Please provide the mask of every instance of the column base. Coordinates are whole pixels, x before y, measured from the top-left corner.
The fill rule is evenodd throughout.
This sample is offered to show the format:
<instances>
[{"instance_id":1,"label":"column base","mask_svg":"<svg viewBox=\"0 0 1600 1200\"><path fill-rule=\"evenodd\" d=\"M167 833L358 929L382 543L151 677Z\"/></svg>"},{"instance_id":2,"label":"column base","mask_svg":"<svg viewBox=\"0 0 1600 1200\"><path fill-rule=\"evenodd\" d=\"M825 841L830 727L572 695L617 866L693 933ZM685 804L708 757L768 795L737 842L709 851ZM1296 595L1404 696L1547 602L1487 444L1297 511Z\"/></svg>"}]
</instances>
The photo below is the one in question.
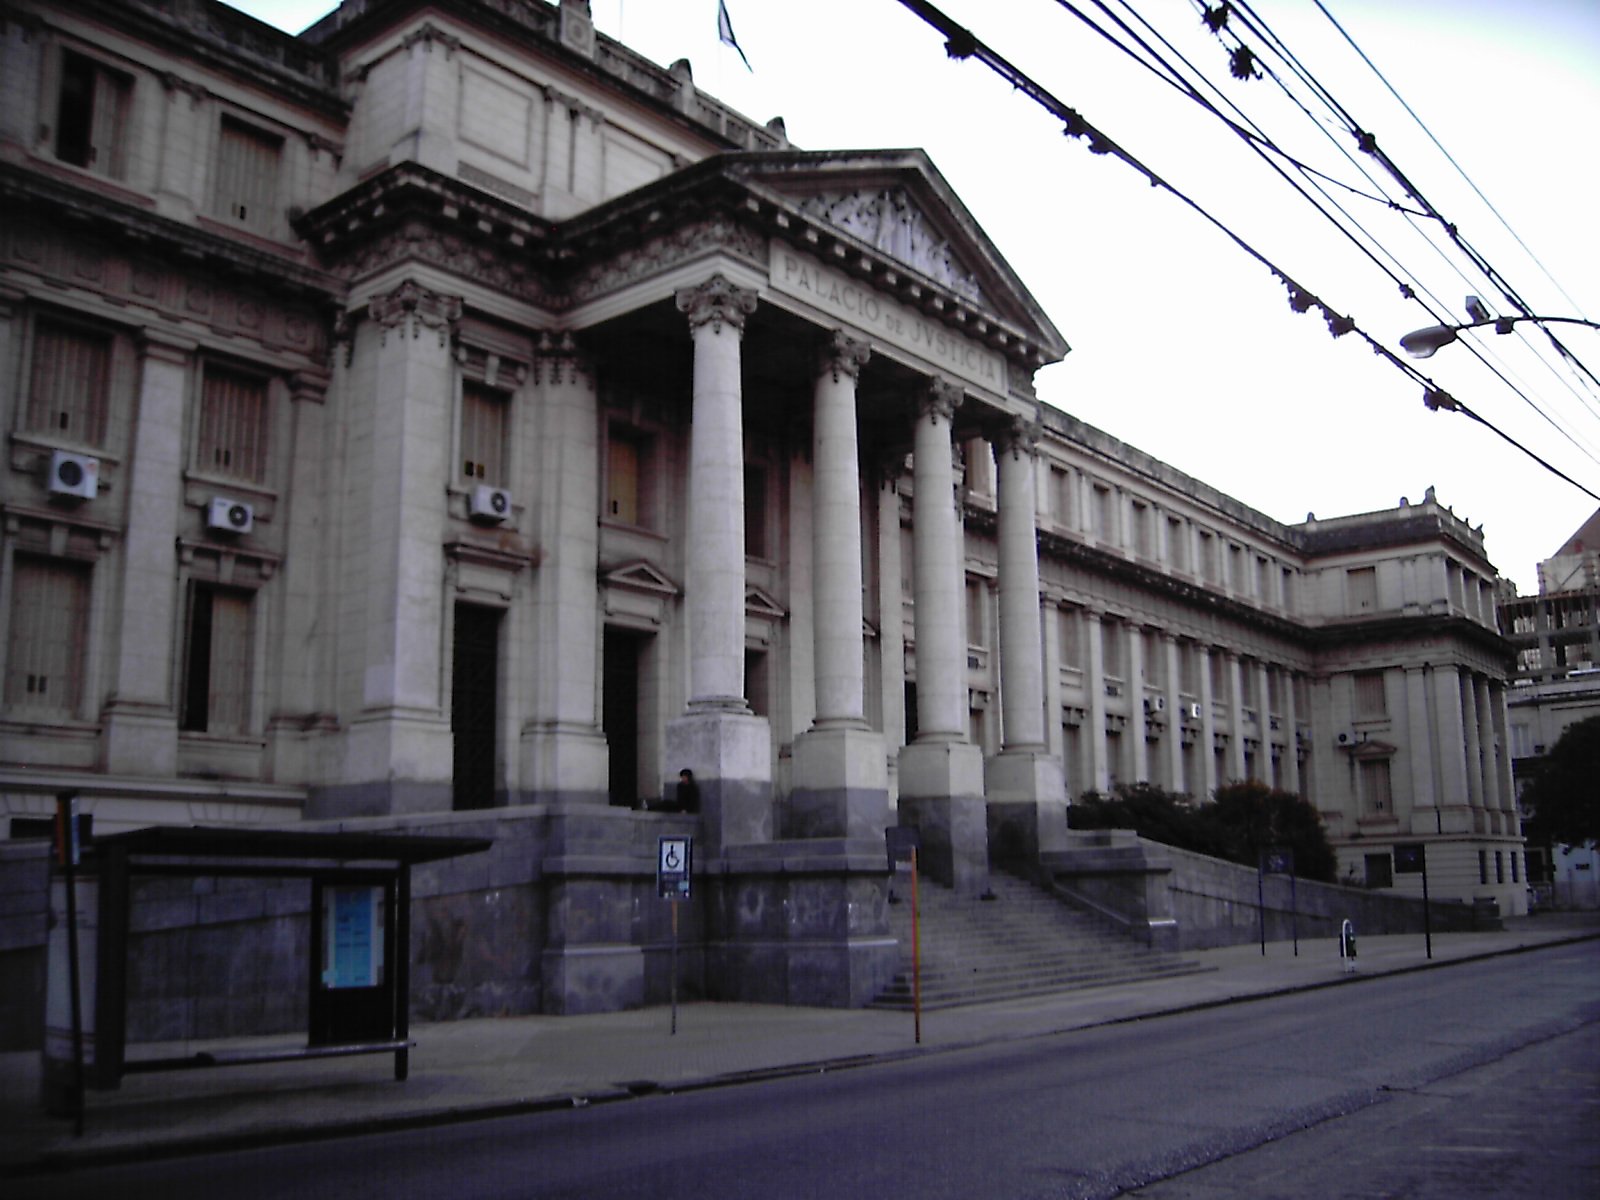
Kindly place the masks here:
<instances>
[{"instance_id":1,"label":"column base","mask_svg":"<svg viewBox=\"0 0 1600 1200\"><path fill-rule=\"evenodd\" d=\"M796 838L846 837L882 840L889 818L887 772L883 736L867 727L835 727L809 729L795 740L793 752L793 785L789 799L789 825L784 835Z\"/></svg>"},{"instance_id":2,"label":"column base","mask_svg":"<svg viewBox=\"0 0 1600 1200\"><path fill-rule=\"evenodd\" d=\"M920 866L933 878L972 895L986 889L988 880L988 848L986 808L983 793L983 760L980 748L966 743L928 742L906 746L899 756L899 824L917 828L921 835Z\"/></svg>"},{"instance_id":3,"label":"column base","mask_svg":"<svg viewBox=\"0 0 1600 1200\"><path fill-rule=\"evenodd\" d=\"M1063 768L1060 760L1042 751L1009 751L986 761L984 768L990 860L998 864L1036 865L1042 852L1060 851L1067 847L1067 801Z\"/></svg>"},{"instance_id":4,"label":"column base","mask_svg":"<svg viewBox=\"0 0 1600 1200\"><path fill-rule=\"evenodd\" d=\"M701 863L720 855L726 846L770 841L773 835L771 738L768 720L748 712L714 711L695 712L668 722L665 733L663 796L668 801L675 799L679 773L685 769L692 771L696 782L704 845L696 850Z\"/></svg>"},{"instance_id":5,"label":"column base","mask_svg":"<svg viewBox=\"0 0 1600 1200\"><path fill-rule=\"evenodd\" d=\"M609 768L608 745L603 733L589 726L568 726L551 724L523 729L521 737L522 778L521 803L609 803Z\"/></svg>"},{"instance_id":6,"label":"column base","mask_svg":"<svg viewBox=\"0 0 1600 1200\"><path fill-rule=\"evenodd\" d=\"M177 718L168 706L158 704L113 699L106 705L102 718L104 729L104 769L109 773L143 776L171 777L177 775Z\"/></svg>"}]
</instances>

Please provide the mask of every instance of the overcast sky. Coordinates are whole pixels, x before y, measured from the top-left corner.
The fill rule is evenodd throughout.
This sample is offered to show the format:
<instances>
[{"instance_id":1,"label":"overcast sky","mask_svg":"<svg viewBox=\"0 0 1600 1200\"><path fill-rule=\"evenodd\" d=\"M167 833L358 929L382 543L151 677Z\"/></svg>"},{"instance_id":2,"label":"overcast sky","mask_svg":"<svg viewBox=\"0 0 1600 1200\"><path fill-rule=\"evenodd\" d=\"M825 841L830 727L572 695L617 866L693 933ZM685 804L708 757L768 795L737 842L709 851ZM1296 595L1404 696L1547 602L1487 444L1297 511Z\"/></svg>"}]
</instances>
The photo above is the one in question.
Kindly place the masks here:
<instances>
[{"instance_id":1,"label":"overcast sky","mask_svg":"<svg viewBox=\"0 0 1600 1200\"><path fill-rule=\"evenodd\" d=\"M1423 390L1352 335L1332 340L1319 313L1294 314L1283 285L1212 225L1111 156L1098 156L977 62L948 60L941 37L895 0L727 0L734 28L753 71L717 39L716 0L592 0L597 28L662 64L689 57L697 85L759 121L782 114L792 143L804 149L922 146L1074 348L1036 377L1040 398L1286 522L1387 508L1430 487L1460 515L1484 527L1491 560L1526 593L1537 589L1535 569L1600 505L1472 420L1423 407ZM1498 212L1489 209L1312 0L1256 0L1249 8L1498 273L1540 315L1600 319L1600 166L1600 1L1581 0L1323 0L1328 10ZM1217 121L1087 27L1057 0L944 0L940 7L1384 345L1435 319ZM1420 365L1441 387L1594 492L1600 493L1600 386L1536 352L1538 330L1527 337L1485 335L1481 350L1526 396L1526 400L1458 344ZM1322 107L1308 120L1270 79L1230 79L1227 49L1205 30L1190 0L1140 0L1105 7L1132 24L1135 8L1286 153L1367 194L1404 195ZM1375 238L1366 247L1448 319L1465 321L1464 295L1479 294L1497 314L1510 308L1498 289L1423 221L1336 187L1340 202ZM334 7L328 0L245 0L235 5L292 32ZM1553 325L1564 342L1600 376L1600 330ZM1350 150L1377 182L1366 180L1342 151ZM1110 26L1094 0L1077 5Z\"/></svg>"}]
</instances>

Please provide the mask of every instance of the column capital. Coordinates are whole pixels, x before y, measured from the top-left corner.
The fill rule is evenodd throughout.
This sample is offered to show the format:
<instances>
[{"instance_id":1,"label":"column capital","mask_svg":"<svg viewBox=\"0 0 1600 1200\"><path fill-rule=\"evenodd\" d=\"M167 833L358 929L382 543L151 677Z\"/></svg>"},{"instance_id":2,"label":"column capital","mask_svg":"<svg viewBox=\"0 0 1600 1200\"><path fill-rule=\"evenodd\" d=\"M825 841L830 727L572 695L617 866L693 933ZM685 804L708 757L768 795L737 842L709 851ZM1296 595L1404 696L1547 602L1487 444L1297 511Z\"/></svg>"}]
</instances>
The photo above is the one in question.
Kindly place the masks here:
<instances>
[{"instance_id":1,"label":"column capital","mask_svg":"<svg viewBox=\"0 0 1600 1200\"><path fill-rule=\"evenodd\" d=\"M941 419L947 423L951 423L962 398L961 388L950 380L935 377L917 397L917 418Z\"/></svg>"},{"instance_id":2,"label":"column capital","mask_svg":"<svg viewBox=\"0 0 1600 1200\"><path fill-rule=\"evenodd\" d=\"M714 332L719 332L725 322L735 331L742 334L747 316L756 309L757 297L753 290L738 287L719 272L702 284L676 291L675 300L678 310L686 315L692 332L710 322Z\"/></svg>"},{"instance_id":3,"label":"column capital","mask_svg":"<svg viewBox=\"0 0 1600 1200\"><path fill-rule=\"evenodd\" d=\"M534 357L534 377L536 383L557 385L587 381L592 385L593 375L592 359L578 345L569 331L541 333Z\"/></svg>"},{"instance_id":4,"label":"column capital","mask_svg":"<svg viewBox=\"0 0 1600 1200\"><path fill-rule=\"evenodd\" d=\"M848 336L841 327L830 331L818 354L817 371L819 377L831 373L833 382L838 383L844 378L857 379L861 368L870 358L870 346L867 342Z\"/></svg>"},{"instance_id":5,"label":"column capital","mask_svg":"<svg viewBox=\"0 0 1600 1200\"><path fill-rule=\"evenodd\" d=\"M1038 446L1042 436L1042 426L1039 420L1026 418L1020 415L1013 415L994 436L994 444L998 455L1037 458Z\"/></svg>"},{"instance_id":6,"label":"column capital","mask_svg":"<svg viewBox=\"0 0 1600 1200\"><path fill-rule=\"evenodd\" d=\"M293 373L288 377L291 399L297 402L323 403L331 381L328 373L324 371L302 370Z\"/></svg>"},{"instance_id":7,"label":"column capital","mask_svg":"<svg viewBox=\"0 0 1600 1200\"><path fill-rule=\"evenodd\" d=\"M368 315L380 328L383 341L390 329L401 329L408 332L412 338L419 338L423 327L437 331L441 348L446 346L462 311L462 297L448 296L431 291L412 280L406 280L390 292L373 297L368 303Z\"/></svg>"},{"instance_id":8,"label":"column capital","mask_svg":"<svg viewBox=\"0 0 1600 1200\"><path fill-rule=\"evenodd\" d=\"M137 346L142 359L159 361L178 366L186 365L199 348L199 344L196 340L172 333L161 327L147 326L139 331Z\"/></svg>"}]
</instances>

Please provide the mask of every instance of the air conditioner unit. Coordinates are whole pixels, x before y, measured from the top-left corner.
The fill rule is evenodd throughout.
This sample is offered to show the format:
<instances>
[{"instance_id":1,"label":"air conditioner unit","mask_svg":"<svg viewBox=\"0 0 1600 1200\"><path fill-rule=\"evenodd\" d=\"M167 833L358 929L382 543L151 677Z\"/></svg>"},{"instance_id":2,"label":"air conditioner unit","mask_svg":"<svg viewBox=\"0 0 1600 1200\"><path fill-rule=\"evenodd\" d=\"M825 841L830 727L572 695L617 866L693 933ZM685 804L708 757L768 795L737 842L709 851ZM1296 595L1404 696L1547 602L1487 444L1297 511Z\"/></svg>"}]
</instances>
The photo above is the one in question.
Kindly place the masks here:
<instances>
[{"instance_id":1,"label":"air conditioner unit","mask_svg":"<svg viewBox=\"0 0 1600 1200\"><path fill-rule=\"evenodd\" d=\"M254 520L253 507L247 503L220 496L213 496L205 508L205 522L207 529L233 534L244 534L252 531Z\"/></svg>"},{"instance_id":2,"label":"air conditioner unit","mask_svg":"<svg viewBox=\"0 0 1600 1200\"><path fill-rule=\"evenodd\" d=\"M469 497L469 515L473 520L488 523L500 523L511 517L512 505L512 498L509 490L485 485L475 485Z\"/></svg>"},{"instance_id":3,"label":"air conditioner unit","mask_svg":"<svg viewBox=\"0 0 1600 1200\"><path fill-rule=\"evenodd\" d=\"M1366 733L1352 730L1342 730L1336 736L1336 745L1341 748L1349 748L1367 741Z\"/></svg>"},{"instance_id":4,"label":"air conditioner unit","mask_svg":"<svg viewBox=\"0 0 1600 1200\"><path fill-rule=\"evenodd\" d=\"M1199 720L1202 716L1202 706L1198 703L1190 703L1185 708L1185 716L1192 720Z\"/></svg>"},{"instance_id":5,"label":"air conditioner unit","mask_svg":"<svg viewBox=\"0 0 1600 1200\"><path fill-rule=\"evenodd\" d=\"M1146 712L1158 713L1166 711L1166 699L1162 696L1154 696L1144 698L1144 707Z\"/></svg>"},{"instance_id":6,"label":"air conditioner unit","mask_svg":"<svg viewBox=\"0 0 1600 1200\"><path fill-rule=\"evenodd\" d=\"M51 495L84 499L94 499L98 489L99 460L93 457L59 450L54 450L51 455L46 488Z\"/></svg>"}]
</instances>

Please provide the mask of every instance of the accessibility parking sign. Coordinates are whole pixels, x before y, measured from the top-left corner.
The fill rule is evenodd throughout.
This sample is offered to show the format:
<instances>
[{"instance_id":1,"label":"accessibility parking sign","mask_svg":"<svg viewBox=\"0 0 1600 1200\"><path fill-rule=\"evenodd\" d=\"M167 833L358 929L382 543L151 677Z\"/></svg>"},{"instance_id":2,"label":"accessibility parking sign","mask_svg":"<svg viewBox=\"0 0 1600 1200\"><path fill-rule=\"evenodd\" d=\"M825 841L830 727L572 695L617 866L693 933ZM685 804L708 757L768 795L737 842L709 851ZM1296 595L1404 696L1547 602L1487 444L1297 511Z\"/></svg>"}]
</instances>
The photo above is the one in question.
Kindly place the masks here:
<instances>
[{"instance_id":1,"label":"accessibility parking sign","mask_svg":"<svg viewBox=\"0 0 1600 1200\"><path fill-rule=\"evenodd\" d=\"M692 838L663 836L658 839L658 856L657 877L659 898L673 900L687 900L691 898L692 884Z\"/></svg>"}]
</instances>

